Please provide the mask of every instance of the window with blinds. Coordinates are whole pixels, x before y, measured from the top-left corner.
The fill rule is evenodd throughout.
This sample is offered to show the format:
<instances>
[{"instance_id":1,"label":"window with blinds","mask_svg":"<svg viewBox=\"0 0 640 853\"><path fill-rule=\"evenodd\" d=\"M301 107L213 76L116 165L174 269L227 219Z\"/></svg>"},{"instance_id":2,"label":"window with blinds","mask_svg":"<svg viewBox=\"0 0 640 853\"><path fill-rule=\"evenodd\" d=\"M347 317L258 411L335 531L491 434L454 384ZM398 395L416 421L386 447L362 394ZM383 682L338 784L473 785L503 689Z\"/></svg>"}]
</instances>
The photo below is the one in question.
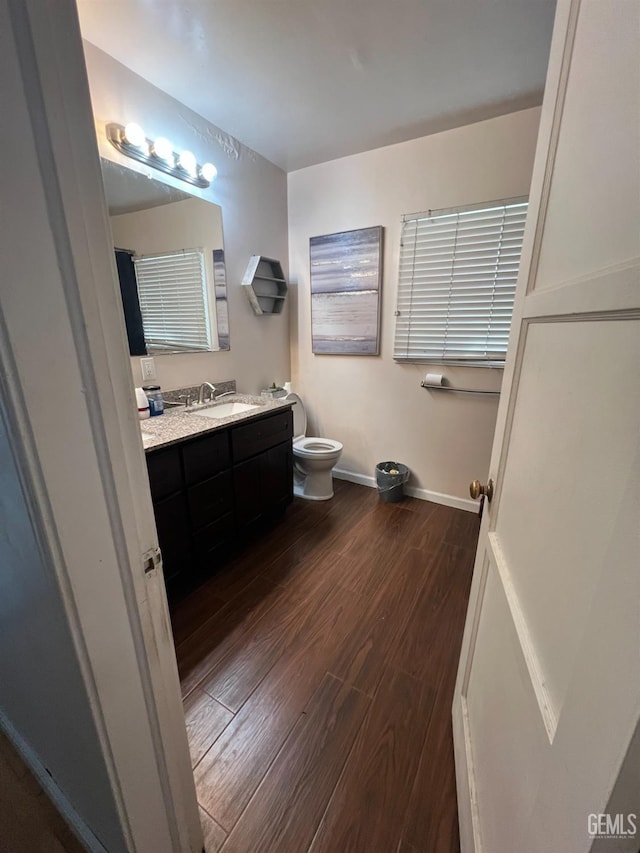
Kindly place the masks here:
<instances>
[{"instance_id":1,"label":"window with blinds","mask_svg":"<svg viewBox=\"0 0 640 853\"><path fill-rule=\"evenodd\" d=\"M394 353L394 359L421 362L454 363L483 366L500 365L505 360L514 301L528 200L521 198L444 211L419 213L403 216Z\"/></svg>"},{"instance_id":2,"label":"window with blinds","mask_svg":"<svg viewBox=\"0 0 640 853\"><path fill-rule=\"evenodd\" d=\"M146 344L149 351L208 351L212 350L209 314L208 293L204 253L202 249L189 249L176 252L134 257L138 293Z\"/></svg>"}]
</instances>

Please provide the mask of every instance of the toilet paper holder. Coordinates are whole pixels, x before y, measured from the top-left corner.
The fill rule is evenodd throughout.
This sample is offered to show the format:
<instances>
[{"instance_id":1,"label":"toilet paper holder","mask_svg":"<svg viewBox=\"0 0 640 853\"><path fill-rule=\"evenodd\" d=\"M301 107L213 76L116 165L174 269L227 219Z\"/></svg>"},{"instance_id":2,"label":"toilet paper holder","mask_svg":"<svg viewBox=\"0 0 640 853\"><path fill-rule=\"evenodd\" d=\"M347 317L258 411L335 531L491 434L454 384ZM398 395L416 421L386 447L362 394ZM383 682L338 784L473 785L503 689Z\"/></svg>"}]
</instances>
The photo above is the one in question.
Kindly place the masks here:
<instances>
[{"instance_id":1,"label":"toilet paper holder","mask_svg":"<svg viewBox=\"0 0 640 853\"><path fill-rule=\"evenodd\" d=\"M445 391L454 393L469 394L475 394L491 396L499 396L501 392L498 390L465 389L443 384L446 381L444 377L440 375L433 375L439 377L440 383L421 381L421 387L433 391Z\"/></svg>"}]
</instances>

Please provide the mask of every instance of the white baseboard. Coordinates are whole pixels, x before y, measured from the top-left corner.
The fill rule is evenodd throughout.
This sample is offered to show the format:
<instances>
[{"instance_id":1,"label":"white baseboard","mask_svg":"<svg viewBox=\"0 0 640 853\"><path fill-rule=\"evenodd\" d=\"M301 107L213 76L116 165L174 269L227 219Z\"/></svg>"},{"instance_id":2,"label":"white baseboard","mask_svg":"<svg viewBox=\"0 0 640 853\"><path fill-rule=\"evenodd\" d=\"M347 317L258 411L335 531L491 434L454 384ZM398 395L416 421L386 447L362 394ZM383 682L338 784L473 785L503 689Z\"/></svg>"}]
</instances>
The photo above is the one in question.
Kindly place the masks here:
<instances>
[{"instance_id":1,"label":"white baseboard","mask_svg":"<svg viewBox=\"0 0 640 853\"><path fill-rule=\"evenodd\" d=\"M375 478L370 476L356 473L337 468L333 468L332 473L335 478L351 482L373 488L377 486Z\"/></svg>"},{"instance_id":2,"label":"white baseboard","mask_svg":"<svg viewBox=\"0 0 640 853\"><path fill-rule=\"evenodd\" d=\"M0 727L40 785L77 838L90 853L108 853L105 848L98 840L89 827L77 812L64 793L58 786L42 764L38 755L23 738L3 712L0 709Z\"/></svg>"},{"instance_id":3,"label":"white baseboard","mask_svg":"<svg viewBox=\"0 0 640 853\"><path fill-rule=\"evenodd\" d=\"M437 503L470 512L477 513L479 509L479 503L469 498L462 498L452 495L430 491L425 489L409 486L405 486L405 493L410 496L418 499ZM341 479L372 488L376 488L377 486L375 477L353 472L338 468L333 468L333 474L337 479Z\"/></svg>"}]
</instances>

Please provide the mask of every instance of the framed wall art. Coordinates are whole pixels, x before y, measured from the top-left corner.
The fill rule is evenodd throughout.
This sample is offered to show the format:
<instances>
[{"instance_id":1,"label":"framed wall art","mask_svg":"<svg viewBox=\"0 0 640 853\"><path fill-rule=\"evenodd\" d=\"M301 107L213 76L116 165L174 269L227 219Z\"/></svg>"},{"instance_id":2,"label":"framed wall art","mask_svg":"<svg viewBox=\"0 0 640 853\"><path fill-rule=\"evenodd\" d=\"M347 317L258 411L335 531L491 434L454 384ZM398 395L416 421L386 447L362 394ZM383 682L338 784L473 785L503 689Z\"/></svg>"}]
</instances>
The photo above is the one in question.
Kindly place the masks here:
<instances>
[{"instance_id":1,"label":"framed wall art","mask_svg":"<svg viewBox=\"0 0 640 853\"><path fill-rule=\"evenodd\" d=\"M310 276L312 327L312 350L314 354L353 355L378 355L380 331L380 299L382 276L382 252L383 226L377 226L310 238Z\"/></svg>"}]
</instances>

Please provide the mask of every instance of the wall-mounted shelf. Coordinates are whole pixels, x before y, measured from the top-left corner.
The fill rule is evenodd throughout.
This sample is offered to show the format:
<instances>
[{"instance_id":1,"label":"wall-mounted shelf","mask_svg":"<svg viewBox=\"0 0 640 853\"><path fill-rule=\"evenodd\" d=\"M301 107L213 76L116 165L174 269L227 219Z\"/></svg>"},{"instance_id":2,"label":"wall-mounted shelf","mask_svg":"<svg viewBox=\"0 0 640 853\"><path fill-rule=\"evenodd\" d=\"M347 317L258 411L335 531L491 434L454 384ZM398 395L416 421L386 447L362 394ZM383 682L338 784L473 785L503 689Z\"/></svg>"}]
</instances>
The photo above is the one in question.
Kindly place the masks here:
<instances>
[{"instance_id":1,"label":"wall-mounted shelf","mask_svg":"<svg viewBox=\"0 0 640 853\"><path fill-rule=\"evenodd\" d=\"M263 315L278 314L282 312L287 293L287 285L281 265L277 260L258 255L253 255L250 260L242 282L255 315Z\"/></svg>"}]
</instances>

